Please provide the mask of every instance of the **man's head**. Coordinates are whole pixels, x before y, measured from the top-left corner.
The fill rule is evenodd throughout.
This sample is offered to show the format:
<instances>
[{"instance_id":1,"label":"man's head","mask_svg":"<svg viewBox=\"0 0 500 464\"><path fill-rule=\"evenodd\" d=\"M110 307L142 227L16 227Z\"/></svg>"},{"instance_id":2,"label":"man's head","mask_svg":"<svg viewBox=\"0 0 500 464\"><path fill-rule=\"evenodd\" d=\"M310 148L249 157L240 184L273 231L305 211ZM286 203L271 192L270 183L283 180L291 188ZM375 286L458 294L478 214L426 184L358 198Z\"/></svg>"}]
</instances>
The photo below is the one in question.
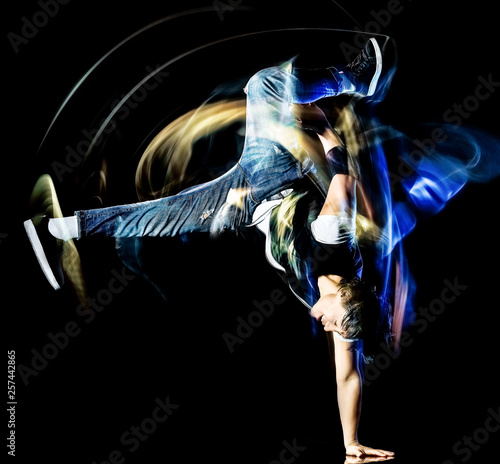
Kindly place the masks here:
<instances>
[{"instance_id":1,"label":"man's head","mask_svg":"<svg viewBox=\"0 0 500 464\"><path fill-rule=\"evenodd\" d=\"M337 292L328 295L320 300L310 313L322 322L326 331L335 331L345 338L352 340L363 340L363 354L366 361L370 361L376 350L380 348L380 344L387 341L389 335L390 319L389 312L381 302L374 289L358 278L341 279L337 286ZM360 346L356 342L353 347Z\"/></svg>"}]
</instances>

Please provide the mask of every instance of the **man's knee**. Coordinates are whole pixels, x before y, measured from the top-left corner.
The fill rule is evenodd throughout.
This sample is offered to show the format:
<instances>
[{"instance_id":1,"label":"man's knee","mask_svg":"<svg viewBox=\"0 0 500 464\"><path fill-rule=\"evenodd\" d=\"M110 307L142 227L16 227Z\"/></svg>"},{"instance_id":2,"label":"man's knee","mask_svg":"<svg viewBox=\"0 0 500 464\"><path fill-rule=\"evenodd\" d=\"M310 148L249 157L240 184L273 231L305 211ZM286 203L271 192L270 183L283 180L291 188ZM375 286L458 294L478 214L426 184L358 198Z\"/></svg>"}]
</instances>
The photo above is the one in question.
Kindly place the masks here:
<instances>
[{"instance_id":1,"label":"man's knee","mask_svg":"<svg viewBox=\"0 0 500 464\"><path fill-rule=\"evenodd\" d=\"M290 88L289 82L290 76L286 71L279 67L272 67L261 70L253 75L245 87L245 91L249 98L258 98L261 96L284 97L289 92Z\"/></svg>"}]
</instances>

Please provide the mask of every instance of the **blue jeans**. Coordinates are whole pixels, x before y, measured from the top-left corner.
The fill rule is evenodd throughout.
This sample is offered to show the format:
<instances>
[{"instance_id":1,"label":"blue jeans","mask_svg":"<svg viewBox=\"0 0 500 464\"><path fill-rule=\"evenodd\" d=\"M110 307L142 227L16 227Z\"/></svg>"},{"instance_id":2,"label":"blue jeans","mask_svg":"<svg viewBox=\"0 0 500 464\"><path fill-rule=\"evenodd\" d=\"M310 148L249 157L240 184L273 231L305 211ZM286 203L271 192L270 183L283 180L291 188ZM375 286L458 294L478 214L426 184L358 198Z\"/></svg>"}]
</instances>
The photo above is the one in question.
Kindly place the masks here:
<instances>
[{"instance_id":1,"label":"blue jeans","mask_svg":"<svg viewBox=\"0 0 500 464\"><path fill-rule=\"evenodd\" d=\"M155 200L125 205L74 212L79 219L80 238L99 236L120 238L131 237L170 237L193 232L208 232L214 236L227 229L235 230L251 223L255 207L264 200L288 188L305 176L314 172L315 168L308 156L300 158L294 150L299 148L292 129L296 122L289 108L290 103L309 103L322 98L336 95L337 83L330 70L294 70L293 74L280 67L271 67L258 72L249 81L245 89L247 97L246 135L244 148L239 162L228 172L215 180L184 190L178 194Z\"/></svg>"}]
</instances>

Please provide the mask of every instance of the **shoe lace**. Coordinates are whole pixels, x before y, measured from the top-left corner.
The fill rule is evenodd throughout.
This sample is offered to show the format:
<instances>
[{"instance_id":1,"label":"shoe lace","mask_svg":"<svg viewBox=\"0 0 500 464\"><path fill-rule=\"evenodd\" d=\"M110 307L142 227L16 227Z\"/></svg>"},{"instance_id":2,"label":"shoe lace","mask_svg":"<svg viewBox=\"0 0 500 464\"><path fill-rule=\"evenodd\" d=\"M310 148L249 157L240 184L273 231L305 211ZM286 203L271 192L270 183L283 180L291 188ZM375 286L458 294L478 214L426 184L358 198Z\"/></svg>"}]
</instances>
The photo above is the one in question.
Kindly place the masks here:
<instances>
[{"instance_id":1,"label":"shoe lace","mask_svg":"<svg viewBox=\"0 0 500 464\"><path fill-rule=\"evenodd\" d=\"M366 70L370 63L370 56L363 50L345 67L353 76L358 77Z\"/></svg>"}]
</instances>

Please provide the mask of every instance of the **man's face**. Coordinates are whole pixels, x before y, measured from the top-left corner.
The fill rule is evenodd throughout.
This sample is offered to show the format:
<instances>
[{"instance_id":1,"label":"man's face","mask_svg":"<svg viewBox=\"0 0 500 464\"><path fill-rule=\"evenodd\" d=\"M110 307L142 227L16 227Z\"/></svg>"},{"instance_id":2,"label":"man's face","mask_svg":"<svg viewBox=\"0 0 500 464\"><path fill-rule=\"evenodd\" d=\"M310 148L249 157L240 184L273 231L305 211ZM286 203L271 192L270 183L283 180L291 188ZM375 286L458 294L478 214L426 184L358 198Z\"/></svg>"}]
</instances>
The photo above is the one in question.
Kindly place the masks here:
<instances>
[{"instance_id":1,"label":"man's face","mask_svg":"<svg viewBox=\"0 0 500 464\"><path fill-rule=\"evenodd\" d=\"M345 308L342 306L340 294L338 293L331 293L319 299L317 303L313 307L311 311L311 315L322 322L325 331L334 331L346 338L346 334L341 326L343 317L345 313Z\"/></svg>"}]
</instances>

